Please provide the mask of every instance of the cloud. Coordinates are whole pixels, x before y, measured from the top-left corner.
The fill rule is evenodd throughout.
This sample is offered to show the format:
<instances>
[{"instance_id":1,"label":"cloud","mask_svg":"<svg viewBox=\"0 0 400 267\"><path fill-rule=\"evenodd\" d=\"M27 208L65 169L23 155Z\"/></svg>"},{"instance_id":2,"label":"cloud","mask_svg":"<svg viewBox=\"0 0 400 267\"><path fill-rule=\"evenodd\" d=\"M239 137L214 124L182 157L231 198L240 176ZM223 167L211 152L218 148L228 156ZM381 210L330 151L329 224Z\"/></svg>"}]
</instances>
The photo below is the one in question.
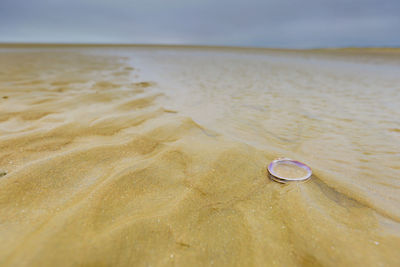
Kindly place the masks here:
<instances>
[{"instance_id":1,"label":"cloud","mask_svg":"<svg viewBox=\"0 0 400 267\"><path fill-rule=\"evenodd\" d=\"M338 0L334 1L322 0L249 0L245 1L229 0L204 0L200 1L190 0L148 0L139 1L117 0L112 1L98 0L39 0L33 1L11 0L0 0L0 42L50 42L73 43L137 43L170 44L227 45L269 47L287 47L296 48L350 46L400 46L400 36L397 32L400 27L400 2L396 0L377 1L373 0Z\"/></svg>"}]
</instances>

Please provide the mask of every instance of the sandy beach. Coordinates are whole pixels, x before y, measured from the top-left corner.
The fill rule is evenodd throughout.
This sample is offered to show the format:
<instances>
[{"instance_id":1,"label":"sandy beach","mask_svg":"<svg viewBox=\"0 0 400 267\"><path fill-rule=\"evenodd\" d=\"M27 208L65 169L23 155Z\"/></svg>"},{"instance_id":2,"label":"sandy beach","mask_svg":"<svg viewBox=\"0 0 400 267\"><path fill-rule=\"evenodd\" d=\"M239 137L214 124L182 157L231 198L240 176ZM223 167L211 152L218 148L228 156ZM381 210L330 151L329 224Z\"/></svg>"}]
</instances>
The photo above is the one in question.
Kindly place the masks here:
<instances>
[{"instance_id":1,"label":"sandy beach","mask_svg":"<svg viewBox=\"0 0 400 267\"><path fill-rule=\"evenodd\" d=\"M0 53L0 266L400 266L400 49L360 49L291 51L260 49L142 46L2 46ZM282 156L306 162L313 170L313 177L306 183L278 184L267 177L267 163Z\"/></svg>"}]
</instances>

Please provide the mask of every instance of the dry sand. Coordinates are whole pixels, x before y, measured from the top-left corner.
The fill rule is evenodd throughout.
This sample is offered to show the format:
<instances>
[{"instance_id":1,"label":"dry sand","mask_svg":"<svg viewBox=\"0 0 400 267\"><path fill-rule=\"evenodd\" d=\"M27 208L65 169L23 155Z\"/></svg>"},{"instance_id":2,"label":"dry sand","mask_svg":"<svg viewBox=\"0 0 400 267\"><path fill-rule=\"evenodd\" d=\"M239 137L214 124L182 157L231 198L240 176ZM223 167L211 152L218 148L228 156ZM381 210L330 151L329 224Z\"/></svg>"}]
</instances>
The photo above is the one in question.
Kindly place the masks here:
<instances>
[{"instance_id":1,"label":"dry sand","mask_svg":"<svg viewBox=\"0 0 400 267\"><path fill-rule=\"evenodd\" d=\"M398 50L369 54L361 50L300 52L239 49L136 47L2 47L0 55L0 266L304 266L400 266L400 62L396 61ZM268 179L266 168L269 161L281 156L296 158L312 166L314 175L309 182L282 185Z\"/></svg>"}]
</instances>

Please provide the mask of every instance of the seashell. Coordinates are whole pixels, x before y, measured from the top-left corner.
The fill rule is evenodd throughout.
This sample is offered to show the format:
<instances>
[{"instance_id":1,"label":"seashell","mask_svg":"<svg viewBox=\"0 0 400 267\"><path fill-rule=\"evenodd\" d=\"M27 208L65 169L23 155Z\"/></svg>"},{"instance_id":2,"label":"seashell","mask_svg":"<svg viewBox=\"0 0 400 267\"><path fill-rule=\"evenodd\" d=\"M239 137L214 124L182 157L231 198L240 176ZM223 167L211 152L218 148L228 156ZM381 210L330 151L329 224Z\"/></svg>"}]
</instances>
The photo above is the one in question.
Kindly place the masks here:
<instances>
[{"instance_id":1,"label":"seashell","mask_svg":"<svg viewBox=\"0 0 400 267\"><path fill-rule=\"evenodd\" d=\"M271 179L275 181L280 183L284 183L298 181L305 181L309 179L312 175L312 171L310 167L303 163L298 161L287 158L279 158L274 160L268 165L268 169Z\"/></svg>"}]
</instances>

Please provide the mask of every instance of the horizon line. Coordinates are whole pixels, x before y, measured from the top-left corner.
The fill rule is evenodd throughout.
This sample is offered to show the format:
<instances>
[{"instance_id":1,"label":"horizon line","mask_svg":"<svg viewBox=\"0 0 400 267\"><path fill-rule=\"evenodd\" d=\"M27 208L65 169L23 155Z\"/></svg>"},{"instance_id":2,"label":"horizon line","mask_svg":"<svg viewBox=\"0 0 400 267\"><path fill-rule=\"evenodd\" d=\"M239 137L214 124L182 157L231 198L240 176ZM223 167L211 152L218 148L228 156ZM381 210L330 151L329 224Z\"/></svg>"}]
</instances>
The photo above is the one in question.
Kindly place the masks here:
<instances>
[{"instance_id":1,"label":"horizon line","mask_svg":"<svg viewBox=\"0 0 400 267\"><path fill-rule=\"evenodd\" d=\"M0 42L0 47L11 46L37 46L35 47L44 46L56 46L60 47L64 46L87 47L93 46L110 47L151 47L160 47L171 48L175 47L188 48L205 48L224 49L228 48L241 49L257 49L280 50L298 50L302 51L313 50L328 50L360 48L365 49L399 49L400 46L340 46L324 47L302 48L276 47L249 46L222 45L208 45L186 44L165 44L143 43L83 43L75 42L77 43L45 42Z\"/></svg>"}]
</instances>

